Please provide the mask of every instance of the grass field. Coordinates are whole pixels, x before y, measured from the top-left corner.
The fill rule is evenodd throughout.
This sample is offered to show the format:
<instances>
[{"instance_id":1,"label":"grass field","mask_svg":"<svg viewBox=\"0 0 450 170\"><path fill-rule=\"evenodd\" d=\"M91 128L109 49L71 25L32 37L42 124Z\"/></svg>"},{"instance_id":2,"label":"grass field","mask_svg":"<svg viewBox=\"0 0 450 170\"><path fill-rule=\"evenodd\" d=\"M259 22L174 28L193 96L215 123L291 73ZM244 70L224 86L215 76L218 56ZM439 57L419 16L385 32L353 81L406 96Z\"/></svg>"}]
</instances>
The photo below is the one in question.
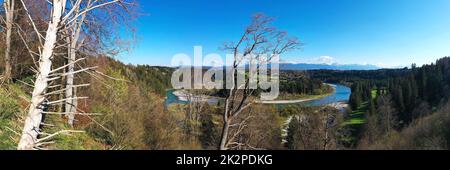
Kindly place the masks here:
<instances>
[{"instance_id":1,"label":"grass field","mask_svg":"<svg viewBox=\"0 0 450 170\"><path fill-rule=\"evenodd\" d=\"M369 103L368 101L363 103L355 110L353 111L349 114L349 118L345 123L344 121L344 125L358 125L363 124L366 122L365 117L365 113L367 112ZM372 100L375 100L377 96L377 92L376 90L372 90L371 93Z\"/></svg>"},{"instance_id":2,"label":"grass field","mask_svg":"<svg viewBox=\"0 0 450 170\"><path fill-rule=\"evenodd\" d=\"M365 115L369 108L368 109L369 103L369 101L365 101L367 102L362 103L357 109L352 111L353 112L349 113L348 118L343 124L344 127L348 127L351 131L351 135L344 138L339 139L344 142L349 146L355 146L357 141L360 136L361 131L363 127L366 122L366 118ZM372 100L375 100L377 96L376 90L372 90L371 93Z\"/></svg>"},{"instance_id":3,"label":"grass field","mask_svg":"<svg viewBox=\"0 0 450 170\"><path fill-rule=\"evenodd\" d=\"M350 113L349 115L349 119L345 122L344 121L344 125L360 125L365 123L365 114L368 108L368 102L365 102L355 110Z\"/></svg>"}]
</instances>

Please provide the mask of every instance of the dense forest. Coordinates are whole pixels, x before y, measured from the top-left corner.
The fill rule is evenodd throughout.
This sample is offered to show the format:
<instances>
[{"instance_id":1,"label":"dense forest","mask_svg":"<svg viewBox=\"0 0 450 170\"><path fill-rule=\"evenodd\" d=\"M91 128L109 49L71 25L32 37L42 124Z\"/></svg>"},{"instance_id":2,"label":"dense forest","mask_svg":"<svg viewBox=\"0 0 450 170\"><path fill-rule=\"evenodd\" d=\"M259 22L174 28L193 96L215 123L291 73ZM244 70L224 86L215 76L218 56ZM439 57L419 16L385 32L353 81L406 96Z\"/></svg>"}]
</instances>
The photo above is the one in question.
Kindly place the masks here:
<instances>
[{"instance_id":1,"label":"dense forest","mask_svg":"<svg viewBox=\"0 0 450 170\"><path fill-rule=\"evenodd\" d=\"M423 126L422 122L426 120L429 121L435 117L444 116L448 110L448 106L450 94L450 57L445 57L431 64L418 67L414 64L408 69L379 70L375 71L365 71L365 73L348 71L346 79L351 86L352 92L349 103L352 110L363 110L366 114L366 123L360 133L362 140L366 147L370 147L370 144L376 143L377 147L381 147L377 140L384 140L386 135L388 136L395 132L404 133L417 133L410 129L417 129L417 126ZM435 122L445 127L438 127L444 129L425 129L439 132L433 132L433 138L437 138L441 141L429 141L432 142L444 142L442 143L435 143L435 146L427 146L425 147L447 148L450 146L445 142L448 134L445 129L448 128L445 122L440 123ZM411 141L410 145L403 146L402 148L420 148L425 149L422 142L426 140L424 136L424 139L415 139L419 141ZM323 71L321 76L335 73L326 73ZM339 72L335 77L342 76ZM413 143L422 146L412 146ZM383 146L388 148L389 146Z\"/></svg>"},{"instance_id":2,"label":"dense forest","mask_svg":"<svg viewBox=\"0 0 450 170\"><path fill-rule=\"evenodd\" d=\"M402 125L407 125L416 118L424 116L416 114L423 111L417 111L418 106L428 106L424 108L435 109L443 105L448 101L450 94L450 83L449 72L450 58L446 57L438 60L435 64L425 65L419 68L414 65L413 64L411 69L405 70L394 70L391 72L405 72L400 76L388 76L381 80L364 79L356 80L352 85L352 96L350 100L353 109L359 106L362 102L369 101L372 93L376 93L377 97L389 96L392 100L394 106L398 113L398 119Z\"/></svg>"},{"instance_id":3,"label":"dense forest","mask_svg":"<svg viewBox=\"0 0 450 170\"><path fill-rule=\"evenodd\" d=\"M312 78L308 76L309 75L301 71L282 71L280 75L281 80L280 81L280 92L283 93L293 94L310 95L321 95L329 93L330 93L334 90L331 87L326 85L321 79L317 78Z\"/></svg>"}]
</instances>

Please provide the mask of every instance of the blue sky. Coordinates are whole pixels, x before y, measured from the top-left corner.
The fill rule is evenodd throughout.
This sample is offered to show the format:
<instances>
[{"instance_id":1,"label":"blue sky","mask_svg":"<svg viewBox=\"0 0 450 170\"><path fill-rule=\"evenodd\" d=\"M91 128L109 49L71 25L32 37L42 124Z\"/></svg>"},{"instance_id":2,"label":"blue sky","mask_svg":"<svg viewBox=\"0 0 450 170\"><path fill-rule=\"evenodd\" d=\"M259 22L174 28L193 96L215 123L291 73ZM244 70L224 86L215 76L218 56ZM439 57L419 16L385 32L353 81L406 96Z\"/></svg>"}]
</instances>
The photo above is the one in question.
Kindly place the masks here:
<instances>
[{"instance_id":1,"label":"blue sky","mask_svg":"<svg viewBox=\"0 0 450 170\"><path fill-rule=\"evenodd\" d=\"M193 54L193 46L198 45L203 46L203 54L214 53L225 54L219 48L225 42L237 40L249 22L253 14L261 12L276 19L274 26L289 33L290 35L298 37L305 45L303 49L283 55L282 60L291 62L357 64L372 64L385 67L400 66L407 66L413 63L421 64L430 63L444 56L450 56L450 0L140 0L141 8L144 14L136 22L138 40L134 46L131 53L121 55L119 59L127 63L138 64L161 65L169 66L173 55L180 53Z\"/></svg>"}]
</instances>

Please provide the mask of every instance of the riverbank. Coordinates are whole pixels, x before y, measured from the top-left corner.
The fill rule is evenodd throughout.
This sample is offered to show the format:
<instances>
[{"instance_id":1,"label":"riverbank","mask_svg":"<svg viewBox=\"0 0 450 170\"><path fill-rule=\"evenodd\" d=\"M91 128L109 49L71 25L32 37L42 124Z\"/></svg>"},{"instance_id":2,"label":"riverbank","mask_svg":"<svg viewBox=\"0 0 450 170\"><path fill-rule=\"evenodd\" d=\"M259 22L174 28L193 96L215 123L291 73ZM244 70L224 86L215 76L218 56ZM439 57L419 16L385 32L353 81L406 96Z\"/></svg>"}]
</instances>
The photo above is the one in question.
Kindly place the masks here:
<instances>
[{"instance_id":1,"label":"riverbank","mask_svg":"<svg viewBox=\"0 0 450 170\"><path fill-rule=\"evenodd\" d=\"M336 86L332 84L324 83L325 84L333 88L333 91L329 93L321 95L318 95L308 96L304 98L297 99L291 100L282 100L264 101L258 101L255 103L264 104L296 104L311 101L316 100L330 96L336 93Z\"/></svg>"},{"instance_id":2,"label":"riverbank","mask_svg":"<svg viewBox=\"0 0 450 170\"><path fill-rule=\"evenodd\" d=\"M186 90L176 90L171 93L175 96L176 96L179 101L185 102L189 102L190 100L194 100L200 102L217 103L218 99L219 98L207 95L195 95L191 93L190 93Z\"/></svg>"},{"instance_id":3,"label":"riverbank","mask_svg":"<svg viewBox=\"0 0 450 170\"><path fill-rule=\"evenodd\" d=\"M313 97L311 98L304 99L290 100L281 100L265 101L256 101L256 103L261 104L294 104L310 101L315 100L320 98L322 97Z\"/></svg>"},{"instance_id":4,"label":"riverbank","mask_svg":"<svg viewBox=\"0 0 450 170\"><path fill-rule=\"evenodd\" d=\"M330 106L342 111L349 107L347 102L350 96L351 92L350 88L342 85L334 84L326 84L333 87L333 92L322 95L310 96L305 96L305 98L301 98L293 100L286 100L264 101L257 101L257 103L262 104L282 105L287 104L287 105L292 104L301 104L305 106L326 106L324 105ZM188 98L192 97L188 90L170 90L166 93L168 98L166 101L166 105L169 105L173 103L182 104L189 104ZM217 104L221 101L223 101L223 98L221 98L204 94L205 95L200 95L193 98L198 101L207 102L210 104Z\"/></svg>"},{"instance_id":5,"label":"riverbank","mask_svg":"<svg viewBox=\"0 0 450 170\"><path fill-rule=\"evenodd\" d=\"M179 101L186 102L188 102L190 98L194 98L198 101L205 102L209 102L212 100L218 100L218 98L216 97L205 95L194 95L185 90L177 90L173 91L173 95L175 95ZM302 99L290 100L283 100L263 101L257 101L254 103L263 104L296 104L315 100L323 98L331 95L335 93L335 89L334 88L333 92L322 95L319 95L309 96Z\"/></svg>"}]
</instances>

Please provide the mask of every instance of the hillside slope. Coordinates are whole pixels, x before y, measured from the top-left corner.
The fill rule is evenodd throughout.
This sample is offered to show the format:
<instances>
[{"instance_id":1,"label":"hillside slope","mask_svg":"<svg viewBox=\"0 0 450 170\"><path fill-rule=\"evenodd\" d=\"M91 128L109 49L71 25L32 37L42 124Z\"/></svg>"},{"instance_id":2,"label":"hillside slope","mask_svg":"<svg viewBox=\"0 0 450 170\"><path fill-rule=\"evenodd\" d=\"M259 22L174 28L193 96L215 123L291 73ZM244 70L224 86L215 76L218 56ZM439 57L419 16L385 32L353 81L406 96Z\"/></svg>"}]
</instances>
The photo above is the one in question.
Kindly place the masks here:
<instances>
[{"instance_id":1,"label":"hillside slope","mask_svg":"<svg viewBox=\"0 0 450 170\"><path fill-rule=\"evenodd\" d=\"M89 82L91 86L77 90L78 96L88 96L88 99L79 101L80 112L91 113L101 113L101 115L77 115L74 130L81 130L85 133L73 133L69 135L59 135L48 144L41 147L49 149L73 149L77 150L88 149L146 149L150 147L146 141L149 137L149 129L160 124L153 123L153 118L161 119L165 123L171 119L164 118L163 98L170 82L171 68L127 65L107 57L98 57L90 58L87 64L99 66L95 73L78 77L76 82ZM1 83L0 88L0 150L7 149L15 149L20 136L23 120L28 111L31 88L26 84L31 84L30 75L20 75L21 79L17 79L10 83ZM41 127L45 133L53 133L63 129L70 129L60 115L48 115L44 117L45 124ZM62 109L58 106L50 109Z\"/></svg>"}]
</instances>

